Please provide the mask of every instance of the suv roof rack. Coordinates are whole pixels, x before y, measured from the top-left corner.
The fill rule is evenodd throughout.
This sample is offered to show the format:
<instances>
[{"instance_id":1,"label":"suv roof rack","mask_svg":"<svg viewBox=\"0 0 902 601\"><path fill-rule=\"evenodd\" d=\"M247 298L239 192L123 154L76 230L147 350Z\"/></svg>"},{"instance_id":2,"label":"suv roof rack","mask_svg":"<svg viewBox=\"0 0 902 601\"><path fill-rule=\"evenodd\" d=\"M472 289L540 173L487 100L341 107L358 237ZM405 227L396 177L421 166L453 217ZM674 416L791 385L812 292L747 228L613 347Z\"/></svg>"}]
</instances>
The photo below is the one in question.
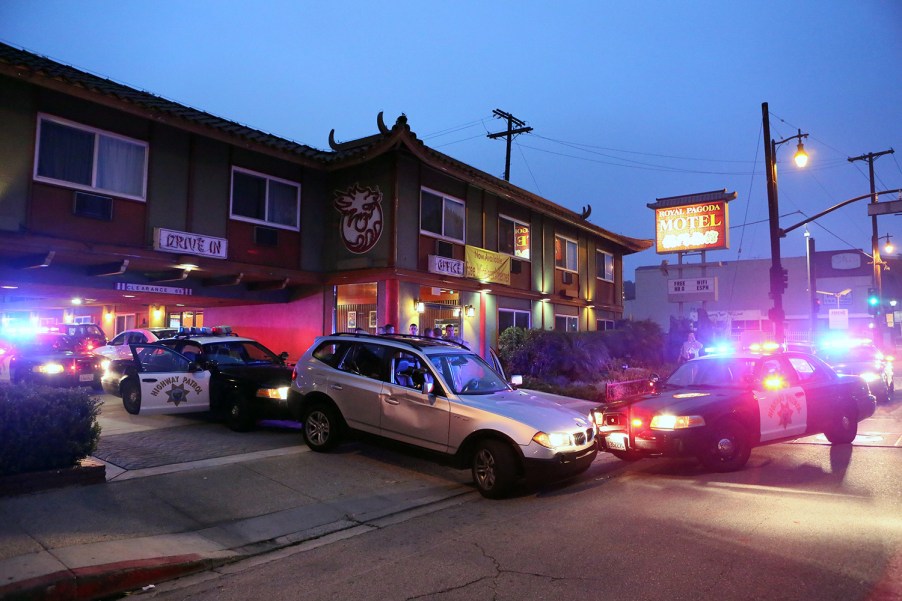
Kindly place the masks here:
<instances>
[{"instance_id":1,"label":"suv roof rack","mask_svg":"<svg viewBox=\"0 0 902 601\"><path fill-rule=\"evenodd\" d=\"M368 338L378 340L383 340L388 339L396 342L405 343L414 348L420 349L424 346L434 345L455 347L470 350L467 346L462 343L442 338L437 338L406 334L397 333L393 334L372 334L364 332L335 332L329 336L364 338Z\"/></svg>"}]
</instances>

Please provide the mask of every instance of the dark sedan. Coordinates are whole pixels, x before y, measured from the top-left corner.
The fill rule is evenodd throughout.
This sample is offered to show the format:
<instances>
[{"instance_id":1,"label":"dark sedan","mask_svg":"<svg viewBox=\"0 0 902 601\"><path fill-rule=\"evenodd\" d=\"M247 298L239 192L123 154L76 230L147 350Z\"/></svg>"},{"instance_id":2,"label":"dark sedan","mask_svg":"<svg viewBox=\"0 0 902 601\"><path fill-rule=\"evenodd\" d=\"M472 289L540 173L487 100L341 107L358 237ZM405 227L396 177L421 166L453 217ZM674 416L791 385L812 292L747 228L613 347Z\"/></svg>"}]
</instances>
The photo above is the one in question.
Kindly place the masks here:
<instances>
[{"instance_id":1,"label":"dark sedan","mask_svg":"<svg viewBox=\"0 0 902 601\"><path fill-rule=\"evenodd\" d=\"M0 380L16 383L31 383L55 386L87 386L99 389L103 370L101 364L101 358L81 350L80 342L76 337L58 333L40 333L27 338L16 340L6 347L0 357Z\"/></svg>"},{"instance_id":2,"label":"dark sedan","mask_svg":"<svg viewBox=\"0 0 902 601\"><path fill-rule=\"evenodd\" d=\"M711 355L685 362L665 382L658 382L653 393L604 405L596 411L600 448L626 460L658 456L696 456L709 470L730 471L743 468L755 446L821 433L833 444L848 444L856 437L858 422L872 415L877 404L861 377L840 375L818 358L804 353L787 352L774 354Z\"/></svg>"}]
</instances>

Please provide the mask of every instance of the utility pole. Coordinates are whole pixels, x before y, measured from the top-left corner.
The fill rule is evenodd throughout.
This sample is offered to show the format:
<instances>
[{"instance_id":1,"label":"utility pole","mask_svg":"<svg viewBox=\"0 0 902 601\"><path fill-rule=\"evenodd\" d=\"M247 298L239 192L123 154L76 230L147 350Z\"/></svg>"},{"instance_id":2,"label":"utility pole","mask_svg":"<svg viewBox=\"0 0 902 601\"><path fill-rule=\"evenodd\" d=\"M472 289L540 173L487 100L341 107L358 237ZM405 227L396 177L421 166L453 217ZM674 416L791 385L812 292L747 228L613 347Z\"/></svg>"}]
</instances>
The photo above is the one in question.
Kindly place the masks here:
<instances>
[{"instance_id":1,"label":"utility pole","mask_svg":"<svg viewBox=\"0 0 902 601\"><path fill-rule=\"evenodd\" d=\"M876 288L879 301L878 310L878 319L883 321L875 324L880 341L882 344L886 327L883 303L882 278L882 267L883 263L880 256L877 216L875 213L872 217L872 254L874 287ZM872 205L878 202L875 185L874 160L879 157L888 154L893 154L895 150L891 148L882 152L865 154L855 157L848 158L849 163L864 160L868 161L871 199Z\"/></svg>"},{"instance_id":2,"label":"utility pole","mask_svg":"<svg viewBox=\"0 0 902 601\"><path fill-rule=\"evenodd\" d=\"M504 176L504 181L510 181L510 167L511 145L513 136L518 134L531 132L533 128L525 126L525 122L516 118L512 115L499 109L494 109L493 113L495 117L507 120L507 130L487 135L488 138L493 139L504 137L507 139L506 150L506 156ZM516 124L517 128L513 128Z\"/></svg>"}]
</instances>

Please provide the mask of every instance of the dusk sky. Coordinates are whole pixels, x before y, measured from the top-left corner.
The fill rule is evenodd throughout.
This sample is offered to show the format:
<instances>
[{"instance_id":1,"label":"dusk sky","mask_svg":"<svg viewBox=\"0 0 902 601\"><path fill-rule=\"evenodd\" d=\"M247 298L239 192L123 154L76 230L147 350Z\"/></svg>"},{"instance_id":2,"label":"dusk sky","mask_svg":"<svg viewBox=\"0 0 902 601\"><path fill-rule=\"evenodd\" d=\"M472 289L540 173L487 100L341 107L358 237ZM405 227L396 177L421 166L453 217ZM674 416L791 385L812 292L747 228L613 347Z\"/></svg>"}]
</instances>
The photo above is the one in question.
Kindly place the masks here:
<instances>
[{"instance_id":1,"label":"dusk sky","mask_svg":"<svg viewBox=\"0 0 902 601\"><path fill-rule=\"evenodd\" d=\"M590 222L625 236L654 238L653 211L645 206L657 198L723 189L739 194L730 205L730 250L708 253L711 261L769 257L761 103L769 103L772 137L780 141L802 130L811 159L805 171L791 164L795 141L778 147L781 226L786 227L869 190L867 162L848 163L848 157L897 149L875 161L877 190L902 188L902 2L895 0L740 1L408 2L343 2L194 0L104 1L0 0L1 41L92 73L309 146L326 149L331 128L340 142L377 133L376 116L382 110L389 126L404 112L414 133L433 148L500 178L504 173L505 143L485 137L506 125L491 115L494 108L509 112L535 129L515 139L511 168L512 183L576 211L591 204ZM871 248L871 221L861 200L808 227L820 250ZM664 257L650 250L625 258L624 279L633 279L636 266L659 264ZM898 216L883 216L878 231L902 246L902 224ZM800 229L783 240L783 256L804 255L804 235Z\"/></svg>"}]
</instances>

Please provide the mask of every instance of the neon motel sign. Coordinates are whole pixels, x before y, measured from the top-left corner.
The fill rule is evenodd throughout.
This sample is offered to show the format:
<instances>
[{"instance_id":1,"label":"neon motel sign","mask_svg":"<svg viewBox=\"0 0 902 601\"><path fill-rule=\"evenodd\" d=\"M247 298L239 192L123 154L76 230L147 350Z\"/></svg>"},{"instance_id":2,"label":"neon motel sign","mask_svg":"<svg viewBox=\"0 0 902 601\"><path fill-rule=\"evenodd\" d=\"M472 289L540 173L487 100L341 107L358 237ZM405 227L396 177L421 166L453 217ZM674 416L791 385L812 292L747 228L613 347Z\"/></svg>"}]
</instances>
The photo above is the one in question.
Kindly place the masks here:
<instances>
[{"instance_id":1,"label":"neon motel sign","mask_svg":"<svg viewBox=\"0 0 902 601\"><path fill-rule=\"evenodd\" d=\"M656 253L663 254L687 251L728 249L729 245L728 235L729 231L727 201L712 201L703 203L655 209L656 239Z\"/></svg>"}]
</instances>

